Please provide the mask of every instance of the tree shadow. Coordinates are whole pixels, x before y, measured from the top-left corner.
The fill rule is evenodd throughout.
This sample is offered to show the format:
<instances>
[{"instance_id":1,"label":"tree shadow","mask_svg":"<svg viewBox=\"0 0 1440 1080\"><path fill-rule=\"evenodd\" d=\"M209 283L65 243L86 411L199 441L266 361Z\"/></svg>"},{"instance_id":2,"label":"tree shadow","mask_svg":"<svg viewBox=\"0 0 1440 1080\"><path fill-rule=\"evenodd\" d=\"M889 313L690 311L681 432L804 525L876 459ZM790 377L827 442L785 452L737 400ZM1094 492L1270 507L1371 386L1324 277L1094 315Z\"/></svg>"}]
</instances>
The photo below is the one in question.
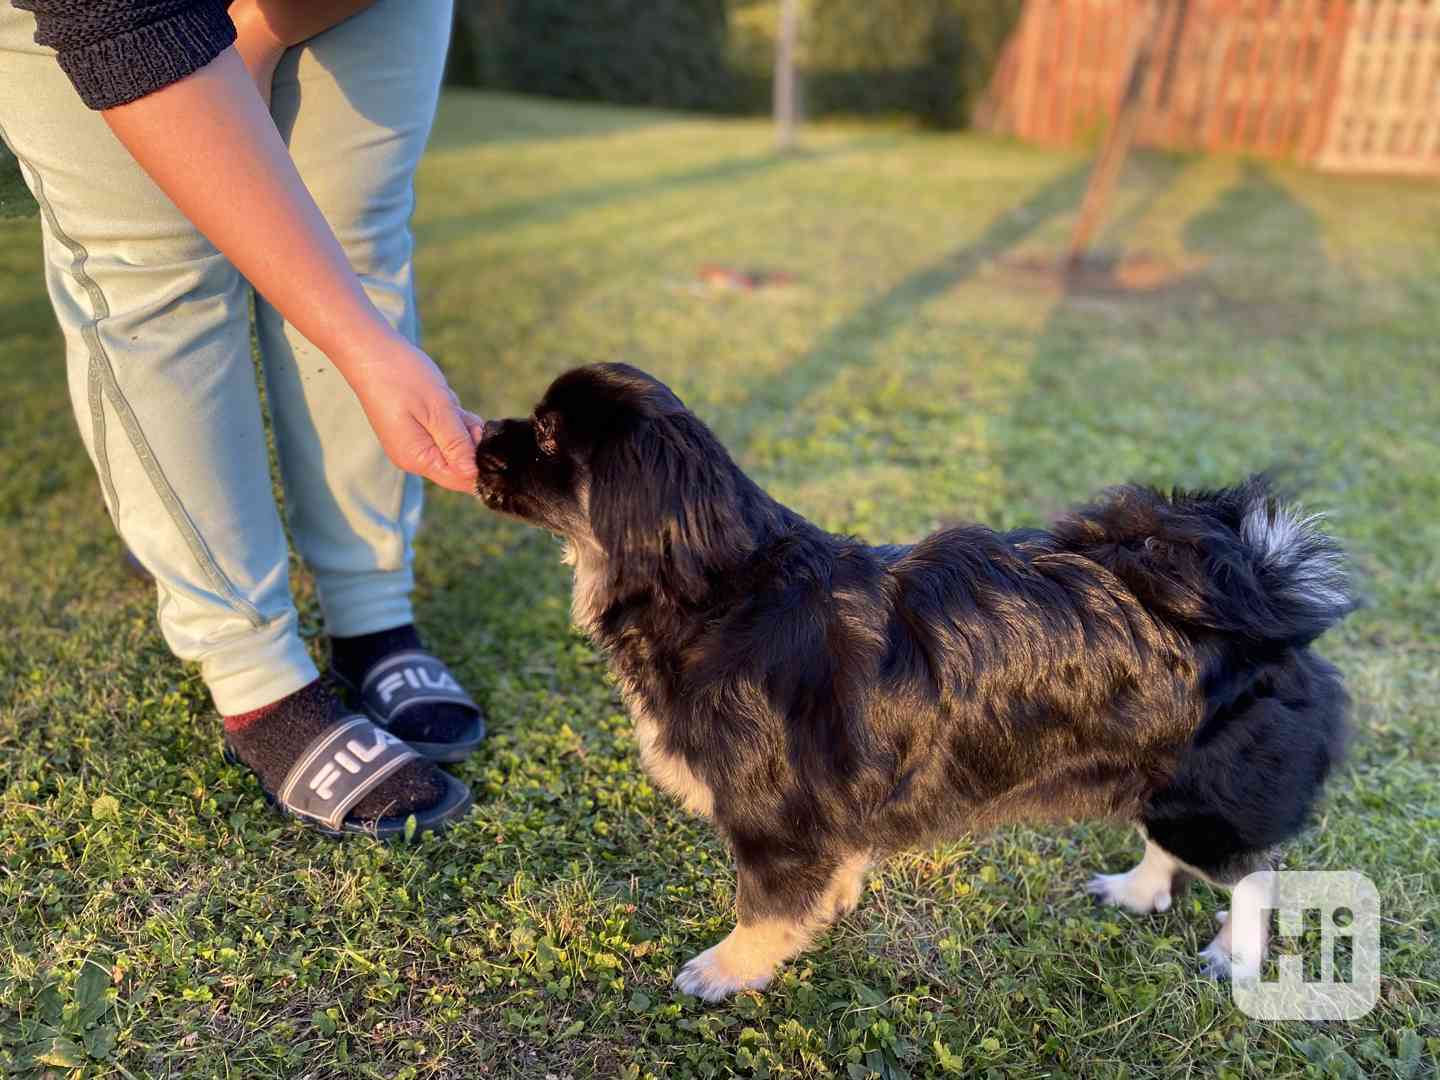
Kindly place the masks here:
<instances>
[{"instance_id":1,"label":"tree shadow","mask_svg":"<svg viewBox=\"0 0 1440 1080\"><path fill-rule=\"evenodd\" d=\"M562 221L580 213L615 204L652 198L717 184L737 182L779 169L879 149L896 141L896 135L863 137L832 147L786 154L769 152L721 160L701 167L657 175L645 175L578 189L567 189L536 199L510 201L472 212L415 222L414 229L417 242L449 240L480 232L496 233L537 224Z\"/></svg>"},{"instance_id":2,"label":"tree shadow","mask_svg":"<svg viewBox=\"0 0 1440 1080\"><path fill-rule=\"evenodd\" d=\"M575 138L598 138L650 128L694 122L695 117L665 110L545 99L496 91L483 91L445 86L428 146L430 152L458 151L491 144L525 141L545 141Z\"/></svg>"},{"instance_id":3,"label":"tree shadow","mask_svg":"<svg viewBox=\"0 0 1440 1080\"><path fill-rule=\"evenodd\" d=\"M1049 515L1106 483L1141 481L1162 486L1233 483L1245 472L1269 469L1296 484L1307 459L1303 424L1284 436L1268 421L1269 387L1258 357L1284 354L1284 346L1321 331L1338 317L1320 283L1332 274L1317 215L1276 182L1266 165L1243 162L1239 179L1186 221L1179 233L1186 252L1194 255L1155 279L1127 284L1117 268L1147 260L1146 253L1115 250L1130 228L1111 226L1109 264L1097 258L1094 276L1061 274L1052 281L1058 297L1036 339L1023 392L1003 421L1010 433L1000 441L1000 469L1016 505L1006 507L1006 517L1022 516L1025 501L1031 511Z\"/></svg>"},{"instance_id":4,"label":"tree shadow","mask_svg":"<svg viewBox=\"0 0 1440 1080\"><path fill-rule=\"evenodd\" d=\"M1132 155L1126 167L1130 184L1139 183L1144 189L1141 195L1120 208L1111 219L1103 225L1099 235L1099 242L1102 246L1115 239L1132 235L1141 222L1149 215L1160 198L1173 187L1181 174L1195 159L1192 155L1154 150L1147 150Z\"/></svg>"},{"instance_id":5,"label":"tree shadow","mask_svg":"<svg viewBox=\"0 0 1440 1080\"><path fill-rule=\"evenodd\" d=\"M1259 162L1251 160L1243 162L1240 182L1231 186L1207 209L1189 219L1181 234L1187 250L1212 255L1282 255L1290 260L1325 262L1319 218L1312 210L1297 201L1273 179L1268 168Z\"/></svg>"},{"instance_id":6,"label":"tree shadow","mask_svg":"<svg viewBox=\"0 0 1440 1080\"><path fill-rule=\"evenodd\" d=\"M975 276L984 266L1078 203L1089 168L1084 164L1066 171L1021 203L995 217L976 240L906 278L827 330L801 359L747 386L750 407L743 411L747 419L733 436L737 449L743 449L758 427L776 417L786 415L822 386L835 381L844 370L865 364L875 357L881 346L926 304Z\"/></svg>"},{"instance_id":7,"label":"tree shadow","mask_svg":"<svg viewBox=\"0 0 1440 1080\"><path fill-rule=\"evenodd\" d=\"M1276 182L1262 163L1243 162L1241 177L1200 212L1187 219L1180 233L1185 255L1175 260L1126 244L1178 173L1164 163L1145 180L1150 189L1105 227L1103 241L1076 267L1063 270L1049 254L1029 254L1006 262L1004 269L1015 283L1049 289L1059 297L1050 321L1064 321L1068 313L1105 316L1126 322L1139 334L1153 334L1157 328L1176 321L1213 329L1242 328L1256 340L1281 339L1325 323L1324 285L1335 269L1326 256L1318 217Z\"/></svg>"}]
</instances>

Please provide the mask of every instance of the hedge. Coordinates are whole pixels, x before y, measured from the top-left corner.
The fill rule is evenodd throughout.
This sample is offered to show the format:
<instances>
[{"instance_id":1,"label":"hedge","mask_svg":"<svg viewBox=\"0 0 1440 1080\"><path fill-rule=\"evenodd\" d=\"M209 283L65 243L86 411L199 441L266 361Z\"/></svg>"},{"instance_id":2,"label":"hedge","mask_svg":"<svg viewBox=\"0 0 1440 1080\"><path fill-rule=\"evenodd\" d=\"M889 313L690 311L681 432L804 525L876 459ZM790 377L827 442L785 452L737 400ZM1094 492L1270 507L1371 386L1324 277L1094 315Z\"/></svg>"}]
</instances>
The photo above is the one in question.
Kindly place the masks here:
<instances>
[{"instance_id":1,"label":"hedge","mask_svg":"<svg viewBox=\"0 0 1440 1080\"><path fill-rule=\"evenodd\" d=\"M459 2L450 78L460 83L567 97L686 108L761 113L769 108L777 0L463 0ZM801 93L806 113L907 113L939 127L964 125L1018 14L1022 0L801 0L805 7Z\"/></svg>"},{"instance_id":2,"label":"hedge","mask_svg":"<svg viewBox=\"0 0 1440 1080\"><path fill-rule=\"evenodd\" d=\"M462 0L457 7L457 31L450 72L452 81L559 97L694 109L734 109L736 82L728 63L726 45L728 18L724 0Z\"/></svg>"}]
</instances>

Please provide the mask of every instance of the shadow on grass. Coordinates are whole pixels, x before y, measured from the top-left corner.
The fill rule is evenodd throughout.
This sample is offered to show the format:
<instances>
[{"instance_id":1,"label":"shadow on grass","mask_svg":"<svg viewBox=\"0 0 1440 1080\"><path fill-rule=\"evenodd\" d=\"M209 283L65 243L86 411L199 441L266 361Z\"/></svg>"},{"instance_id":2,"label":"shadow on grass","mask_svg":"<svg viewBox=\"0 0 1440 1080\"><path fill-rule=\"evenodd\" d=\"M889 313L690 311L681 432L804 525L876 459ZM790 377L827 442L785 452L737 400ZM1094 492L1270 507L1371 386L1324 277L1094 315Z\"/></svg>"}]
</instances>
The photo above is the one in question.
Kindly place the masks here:
<instances>
[{"instance_id":1,"label":"shadow on grass","mask_svg":"<svg viewBox=\"0 0 1440 1080\"><path fill-rule=\"evenodd\" d=\"M512 201L467 214L448 216L415 224L417 242L451 240L478 232L496 233L530 225L562 221L580 213L623 202L658 197L702 187L740 181L781 168L831 159L882 148L898 140L898 136L888 135L862 138L824 149L784 154L770 152L721 160L702 167L657 175L646 175L578 189L568 189L538 199Z\"/></svg>"},{"instance_id":2,"label":"shadow on grass","mask_svg":"<svg viewBox=\"0 0 1440 1080\"><path fill-rule=\"evenodd\" d=\"M744 448L758 426L792 411L818 388L835 380L843 370L870 362L884 341L926 304L976 275L984 266L1054 218L1077 206L1089 169L1088 164L1070 170L1049 182L1025 201L995 217L976 240L906 278L832 327L796 362L752 384L747 390L751 406L744 411L749 418L735 438L736 449Z\"/></svg>"},{"instance_id":3,"label":"shadow on grass","mask_svg":"<svg viewBox=\"0 0 1440 1080\"><path fill-rule=\"evenodd\" d=\"M1132 201L1101 228L1099 245L1114 242L1120 245L1146 219L1161 196L1173 187L1181 174L1199 158L1193 155L1155 150L1147 150L1134 155L1127 166L1132 182L1138 182L1144 189L1141 195Z\"/></svg>"},{"instance_id":4,"label":"shadow on grass","mask_svg":"<svg viewBox=\"0 0 1440 1080\"><path fill-rule=\"evenodd\" d=\"M1279 253L1285 260L1323 265L1326 260L1319 219L1312 210L1296 200L1281 186L1273 180L1267 167L1255 160L1243 163L1241 181L1230 187L1209 207L1186 221L1182 236L1187 250L1213 255L1254 254L1269 257Z\"/></svg>"},{"instance_id":5,"label":"shadow on grass","mask_svg":"<svg viewBox=\"0 0 1440 1080\"><path fill-rule=\"evenodd\" d=\"M596 137L694 121L694 117L662 110L544 99L530 96L446 86L438 110L443 120L435 125L427 149L442 152L467 149L486 144L521 141Z\"/></svg>"},{"instance_id":6,"label":"shadow on grass","mask_svg":"<svg viewBox=\"0 0 1440 1080\"><path fill-rule=\"evenodd\" d=\"M0 303L0 325L3 329L6 344L13 344L21 335L55 339L53 380L58 384L64 383L64 370L61 362L60 333L48 298L43 289L43 283L36 274L38 288L21 296L13 302ZM33 371L7 372L14 355L9 349L0 360L0 372L6 372L8 377L29 377L34 375ZM38 234L33 238L34 249L39 253L41 240Z\"/></svg>"},{"instance_id":7,"label":"shadow on grass","mask_svg":"<svg viewBox=\"0 0 1440 1080\"><path fill-rule=\"evenodd\" d=\"M1317 330L1336 318L1320 283L1330 269L1317 216L1275 181L1265 164L1245 162L1238 180L1185 222L1180 233L1186 250L1200 257L1163 280L1131 288L1116 279L1103 288L1084 275L1052 274L1048 284L1058 295L1037 337L1022 396L1017 397L1006 421L1012 428L1001 465L1014 505L1047 516L1092 493L1075 487L1137 481L1168 487L1236 482L1247 472L1268 469L1286 488L1302 488L1312 434L1298 429L1285 449L1256 450L1245 433L1262 399L1193 400L1193 374L1220 366L1235 372L1235 350L1258 356ZM1145 256L1124 251L1126 236L1178 176L1177 169L1153 169L1141 180L1152 188L1105 231L1108 251L1096 255L1097 270L1108 257L1117 265ZM1214 363L1184 354L1206 348L1197 342L1213 342ZM1046 476L1035 473L1036 454L1053 462ZM1116 348L1117 340L1144 343L1143 347ZM1231 476L1226 458L1242 459ZM1265 455L1244 463L1247 452ZM1075 415L1090 414L1075 427ZM1260 383L1248 392L1263 395Z\"/></svg>"}]
</instances>

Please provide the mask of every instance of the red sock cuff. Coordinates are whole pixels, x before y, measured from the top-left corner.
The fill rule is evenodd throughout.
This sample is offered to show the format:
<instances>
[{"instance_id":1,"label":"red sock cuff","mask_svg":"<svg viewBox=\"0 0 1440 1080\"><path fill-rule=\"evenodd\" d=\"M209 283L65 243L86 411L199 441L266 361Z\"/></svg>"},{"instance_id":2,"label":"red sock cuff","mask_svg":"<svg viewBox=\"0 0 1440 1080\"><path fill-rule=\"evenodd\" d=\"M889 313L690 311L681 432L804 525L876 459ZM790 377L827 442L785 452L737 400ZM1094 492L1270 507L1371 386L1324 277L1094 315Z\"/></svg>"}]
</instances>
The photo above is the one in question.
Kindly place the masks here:
<instances>
[{"instance_id":1,"label":"red sock cuff","mask_svg":"<svg viewBox=\"0 0 1440 1080\"><path fill-rule=\"evenodd\" d=\"M224 729L228 732L243 730L253 724L273 715L295 698L309 691L319 683L318 679L298 690L269 704L247 712L223 718Z\"/></svg>"}]
</instances>

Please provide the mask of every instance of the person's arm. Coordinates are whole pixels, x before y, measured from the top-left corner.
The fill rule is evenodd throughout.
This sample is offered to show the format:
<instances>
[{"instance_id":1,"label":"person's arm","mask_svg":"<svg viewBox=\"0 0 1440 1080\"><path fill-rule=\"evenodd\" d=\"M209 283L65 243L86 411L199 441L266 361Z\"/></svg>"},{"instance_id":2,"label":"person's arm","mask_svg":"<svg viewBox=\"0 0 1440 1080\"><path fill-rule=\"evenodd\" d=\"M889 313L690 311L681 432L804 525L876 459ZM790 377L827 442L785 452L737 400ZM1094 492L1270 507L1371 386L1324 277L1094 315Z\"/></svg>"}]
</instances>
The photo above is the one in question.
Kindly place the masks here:
<instances>
[{"instance_id":1,"label":"person's arm","mask_svg":"<svg viewBox=\"0 0 1440 1080\"><path fill-rule=\"evenodd\" d=\"M101 4L91 0L13 0L15 8L33 13L35 21L35 43L55 49L58 62L86 106L96 110L110 108L141 97L200 69L236 40L236 29L227 11L227 0L113 0Z\"/></svg>"},{"instance_id":2,"label":"person's arm","mask_svg":"<svg viewBox=\"0 0 1440 1080\"><path fill-rule=\"evenodd\" d=\"M263 99L268 103L274 70L285 49L298 44L338 24L371 5L375 0L236 0L229 6L229 14L237 29L236 47L250 72Z\"/></svg>"},{"instance_id":3,"label":"person's arm","mask_svg":"<svg viewBox=\"0 0 1440 1080\"><path fill-rule=\"evenodd\" d=\"M179 209L299 331L334 363L355 391L388 456L399 467L457 491L473 491L475 472L473 449L480 419L464 412L433 361L393 330L367 297L335 237L304 186L238 52L229 47L198 71L136 100L101 112L116 136Z\"/></svg>"}]
</instances>

